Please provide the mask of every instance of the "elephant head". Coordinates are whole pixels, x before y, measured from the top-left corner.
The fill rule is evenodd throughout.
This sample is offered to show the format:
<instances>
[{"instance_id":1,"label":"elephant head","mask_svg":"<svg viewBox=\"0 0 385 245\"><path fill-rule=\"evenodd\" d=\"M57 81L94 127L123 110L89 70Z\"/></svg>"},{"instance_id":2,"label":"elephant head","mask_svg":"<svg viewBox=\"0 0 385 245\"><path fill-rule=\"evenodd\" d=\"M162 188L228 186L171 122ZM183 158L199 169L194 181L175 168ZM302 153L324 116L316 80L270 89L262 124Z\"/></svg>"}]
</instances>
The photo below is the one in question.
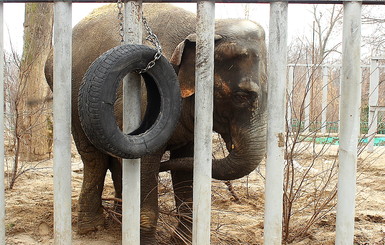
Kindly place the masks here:
<instances>
[{"instance_id":1,"label":"elephant head","mask_svg":"<svg viewBox=\"0 0 385 245\"><path fill-rule=\"evenodd\" d=\"M266 129L266 109L267 93L266 56L265 35L262 27L250 21L230 20L221 20L216 23L215 45L214 92L214 130L220 134L226 143L229 155L222 159L214 159L212 176L217 179L228 180L239 178L248 174L256 168L265 155ZM180 83L182 97L186 99L195 95L195 46L196 34L190 34L184 41L179 44L172 55L171 60L176 69ZM161 165L161 170L178 170L191 171L193 164L191 158L181 158L168 160Z\"/></svg>"}]
</instances>

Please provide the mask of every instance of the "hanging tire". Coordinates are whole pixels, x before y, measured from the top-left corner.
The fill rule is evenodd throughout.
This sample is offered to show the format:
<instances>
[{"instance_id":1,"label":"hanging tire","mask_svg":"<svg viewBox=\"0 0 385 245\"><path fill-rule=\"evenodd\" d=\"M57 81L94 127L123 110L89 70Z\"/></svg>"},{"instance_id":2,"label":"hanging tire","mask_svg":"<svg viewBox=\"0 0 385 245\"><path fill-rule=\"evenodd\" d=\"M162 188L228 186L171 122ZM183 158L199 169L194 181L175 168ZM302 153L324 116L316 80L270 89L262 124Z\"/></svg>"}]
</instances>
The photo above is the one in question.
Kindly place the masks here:
<instances>
[{"instance_id":1,"label":"hanging tire","mask_svg":"<svg viewBox=\"0 0 385 245\"><path fill-rule=\"evenodd\" d=\"M114 112L114 106L120 81L129 73L143 69L154 57L156 50L143 45L122 45L109 50L94 61L85 74L79 91L78 104L80 121L84 131L91 143L104 152L116 157L127 158L139 158L147 154L153 153L165 144L174 130L180 114L181 100L179 85L174 69L163 55L150 70L141 74L145 82L147 90L147 108L140 126L132 132L127 134L123 133L118 126Z\"/></svg>"}]
</instances>

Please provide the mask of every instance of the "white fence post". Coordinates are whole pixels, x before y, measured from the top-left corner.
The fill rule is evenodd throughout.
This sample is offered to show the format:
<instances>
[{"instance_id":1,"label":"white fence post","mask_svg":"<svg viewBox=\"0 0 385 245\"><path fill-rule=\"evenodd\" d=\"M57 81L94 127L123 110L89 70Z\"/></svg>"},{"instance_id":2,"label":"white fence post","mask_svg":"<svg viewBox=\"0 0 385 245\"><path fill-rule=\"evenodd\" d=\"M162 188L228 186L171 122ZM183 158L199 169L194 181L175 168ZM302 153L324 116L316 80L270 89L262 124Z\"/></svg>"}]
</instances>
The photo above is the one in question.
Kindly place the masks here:
<instances>
[{"instance_id":1,"label":"white fence post","mask_svg":"<svg viewBox=\"0 0 385 245\"><path fill-rule=\"evenodd\" d=\"M294 66L289 66L288 77L287 92L288 96L287 97L288 101L287 102L287 114L286 118L288 126L288 129L286 129L290 132L292 132L292 113L294 100L293 102L294 95L293 97L294 77Z\"/></svg>"},{"instance_id":2,"label":"white fence post","mask_svg":"<svg viewBox=\"0 0 385 245\"><path fill-rule=\"evenodd\" d=\"M340 94L339 99L339 105L341 105L342 101L341 96L342 90L341 92L342 88L341 89L342 81L343 73L342 75L343 70L342 72L342 67L339 67L339 71L340 75L339 80L339 96ZM337 132L339 132L341 125L341 115L340 110L338 115L337 122Z\"/></svg>"},{"instance_id":3,"label":"white fence post","mask_svg":"<svg viewBox=\"0 0 385 245\"><path fill-rule=\"evenodd\" d=\"M360 124L361 73L360 64L361 25L361 13L362 1L350 1L344 3L343 22L342 66L341 100L340 105L340 127L339 132L340 138L338 183L336 233L336 244L353 244L354 236L355 195L356 193L356 177L357 149Z\"/></svg>"},{"instance_id":4,"label":"white fence post","mask_svg":"<svg viewBox=\"0 0 385 245\"><path fill-rule=\"evenodd\" d=\"M140 245L140 163L140 159L123 159L122 169L123 173L122 188L122 198L123 202L122 213L122 244L127 245ZM127 133L132 131L138 127L140 123L140 100L141 79L139 74L129 74L123 81L123 131ZM142 5L142 1L131 1L126 3L125 2L124 20L125 18L124 29L124 38L126 44L138 44L142 43L142 34L141 21Z\"/></svg>"},{"instance_id":5,"label":"white fence post","mask_svg":"<svg viewBox=\"0 0 385 245\"><path fill-rule=\"evenodd\" d=\"M367 151L369 152L373 152L374 146L374 141L377 130L377 120L378 110L377 112L376 107L378 104L378 97L379 75L379 66L378 68L379 60L377 59L371 59L370 64L370 80L369 95L369 99L368 126L368 141L369 139Z\"/></svg>"},{"instance_id":6,"label":"white fence post","mask_svg":"<svg viewBox=\"0 0 385 245\"><path fill-rule=\"evenodd\" d=\"M193 192L193 236L192 241L194 245L210 245L211 198L212 156L212 135L213 121L212 117L213 113L214 57L215 1L198 1L197 10L197 28L196 71L195 118L194 151L194 178L193 183L194 187Z\"/></svg>"},{"instance_id":7,"label":"white fence post","mask_svg":"<svg viewBox=\"0 0 385 245\"><path fill-rule=\"evenodd\" d=\"M62 245L71 244L72 239L71 216L71 118L71 79L72 57L72 27L71 23L72 15L72 1L61 1L54 4L54 68L53 77L54 82L53 95L53 110L54 132L54 225L54 241L56 245Z\"/></svg>"},{"instance_id":8,"label":"white fence post","mask_svg":"<svg viewBox=\"0 0 385 245\"><path fill-rule=\"evenodd\" d=\"M322 104L321 123L321 133L326 133L327 123L327 109L328 101L327 103L328 95L328 78L329 68L326 66L325 65L322 69L322 75L323 73L322 79L323 83L322 92Z\"/></svg>"},{"instance_id":9,"label":"white fence post","mask_svg":"<svg viewBox=\"0 0 385 245\"><path fill-rule=\"evenodd\" d=\"M310 115L311 97L312 96L311 94L312 84L310 80L311 76L310 75L310 69L308 64L305 68L306 68L306 84L305 91L304 116L304 132L306 133L310 132Z\"/></svg>"},{"instance_id":10,"label":"white fence post","mask_svg":"<svg viewBox=\"0 0 385 245\"><path fill-rule=\"evenodd\" d=\"M0 142L1 140L0 147L0 244L5 244L5 196L4 189L5 191L4 176L4 105L4 59L3 26L3 20L4 22L3 13L3 3L0 3Z\"/></svg>"},{"instance_id":11,"label":"white fence post","mask_svg":"<svg viewBox=\"0 0 385 245\"><path fill-rule=\"evenodd\" d=\"M288 2L271 2L270 7L269 40L268 80L268 117L267 140L266 178L265 199L264 238L264 244L268 245L273 244L281 244L282 236L282 216L283 194L283 179L284 161L285 117L281 116L285 114L286 87L287 51L287 32Z\"/></svg>"}]
</instances>

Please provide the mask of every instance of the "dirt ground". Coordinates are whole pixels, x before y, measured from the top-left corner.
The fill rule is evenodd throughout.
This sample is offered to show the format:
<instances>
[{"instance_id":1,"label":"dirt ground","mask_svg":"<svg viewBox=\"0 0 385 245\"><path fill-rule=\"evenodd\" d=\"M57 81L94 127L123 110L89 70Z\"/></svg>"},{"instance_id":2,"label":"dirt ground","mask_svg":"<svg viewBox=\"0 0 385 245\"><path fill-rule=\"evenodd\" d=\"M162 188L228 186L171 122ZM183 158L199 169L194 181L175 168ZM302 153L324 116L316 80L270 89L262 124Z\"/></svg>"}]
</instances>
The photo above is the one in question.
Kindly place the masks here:
<instances>
[{"instance_id":1,"label":"dirt ground","mask_svg":"<svg viewBox=\"0 0 385 245\"><path fill-rule=\"evenodd\" d=\"M231 182L232 193L224 182L218 181L213 181L212 206L212 221L211 236L212 244L263 244L264 181L264 162L258 170L246 177ZM8 245L19 244L53 244L53 180L52 161L47 161L38 165L20 177L13 190L6 190L6 237ZM376 147L374 153L370 154L364 152L360 155L358 163L358 172L355 225L355 244L385 245L385 173L385 158L381 156L385 153L385 147ZM111 218L107 218L105 229L85 236L76 235L77 205L77 199L80 191L82 179L82 164L79 157L74 150L72 168L72 209L73 231L73 245L96 245L121 244L121 237L120 226ZM294 238L291 244L334 244L335 234L335 209L331 208L331 211L327 212L301 237ZM158 235L160 244L170 244L167 240L175 223L175 218L167 214L172 205L172 197L169 174L161 174L159 191L162 214L160 219ZM311 209L306 209L307 203L296 203L295 207L302 211L294 211L291 222L290 231L295 232L302 228L311 215ZM329 164L335 159L336 147L331 147L323 157L311 167L318 170L325 164ZM110 178L107 178L103 197L113 197L113 191ZM308 153L304 152L302 156L297 159L302 166L308 166L305 162ZM301 214L296 216L296 212Z\"/></svg>"}]
</instances>

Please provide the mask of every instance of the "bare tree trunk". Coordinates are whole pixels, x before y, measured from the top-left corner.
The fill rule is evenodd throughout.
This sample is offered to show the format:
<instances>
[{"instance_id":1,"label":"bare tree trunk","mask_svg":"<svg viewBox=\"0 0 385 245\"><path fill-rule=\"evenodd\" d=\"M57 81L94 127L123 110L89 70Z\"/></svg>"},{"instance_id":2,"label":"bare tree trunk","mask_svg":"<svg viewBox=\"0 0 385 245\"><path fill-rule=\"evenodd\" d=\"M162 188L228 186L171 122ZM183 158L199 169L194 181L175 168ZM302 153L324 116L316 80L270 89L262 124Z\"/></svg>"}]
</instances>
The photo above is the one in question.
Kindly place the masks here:
<instances>
[{"instance_id":1,"label":"bare tree trunk","mask_svg":"<svg viewBox=\"0 0 385 245\"><path fill-rule=\"evenodd\" d=\"M49 157L51 152L52 138L51 114L48 109L49 107L45 99L50 91L45 79L44 72L44 64L51 48L52 43L53 5L45 3L25 3L24 41L23 53L20 70L20 82L17 105L19 113L17 116L20 118L20 126L16 136L21 139L20 154L20 159L30 161L35 161L45 159Z\"/></svg>"}]
</instances>

